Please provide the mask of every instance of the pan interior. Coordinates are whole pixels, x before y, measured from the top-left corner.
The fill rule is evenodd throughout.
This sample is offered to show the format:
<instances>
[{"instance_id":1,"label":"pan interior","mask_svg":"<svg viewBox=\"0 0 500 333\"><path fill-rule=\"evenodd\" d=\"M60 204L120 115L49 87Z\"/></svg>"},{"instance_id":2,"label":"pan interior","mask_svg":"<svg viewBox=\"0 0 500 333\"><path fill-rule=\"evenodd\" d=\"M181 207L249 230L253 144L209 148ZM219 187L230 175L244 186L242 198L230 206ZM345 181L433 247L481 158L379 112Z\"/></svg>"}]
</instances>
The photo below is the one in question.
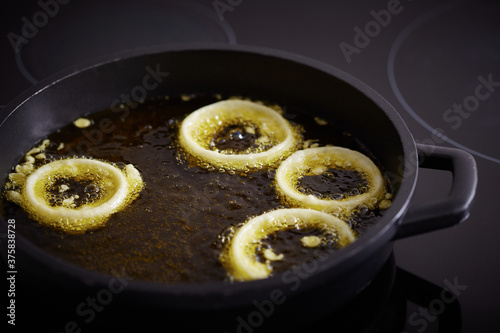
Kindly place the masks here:
<instances>
[{"instance_id":1,"label":"pan interior","mask_svg":"<svg viewBox=\"0 0 500 333\"><path fill-rule=\"evenodd\" d=\"M158 83L153 90L146 90L145 97L149 100L184 94L204 97L200 99L193 99L193 103L221 94L225 96L242 95L251 98L269 101L283 106L291 121L298 121L297 114L304 113L303 122L312 121L310 114L327 120L333 130L315 132L314 139L325 135L328 142L333 137L339 138L340 145L358 149L374 158L389 177L392 189L397 194L402 179L401 160L398 156L404 156L402 139L391 118L368 96L362 93L344 80L322 70L286 59L267 55L223 50L180 51L151 54L128 58L94 67L69 76L48 88L34 90L19 98L12 109L2 114L2 138L20 133L16 145L2 146L3 159L1 167L2 179L6 178L7 174L29 148L54 131L71 123L75 118L112 107L117 117L132 115L151 105L133 97L148 75ZM217 248L217 237L200 234L196 236L211 248L209 252ZM113 160L115 146L110 145L104 149L101 158ZM208 200L214 199L210 194L217 182L213 182L196 191L207 194ZM258 201L259 207L271 207L277 203L271 200ZM99 140L99 135L83 134L87 140ZM65 239L69 236L54 234L55 238ZM4 210L3 216L9 219L11 213ZM150 136L152 148L157 138ZM151 262L155 261L154 255L145 259ZM175 118L176 113L171 110L170 119ZM168 163L162 165L160 160L159 168L167 167ZM128 95L130 103L124 100L124 95ZM232 208L237 208L240 204L236 201ZM123 109L117 109L116 105L124 105ZM136 235L141 236L141 230L137 229ZM158 134L168 138L169 133ZM195 219L189 216L186 221ZM204 255L214 257L210 253Z\"/></svg>"},{"instance_id":2,"label":"pan interior","mask_svg":"<svg viewBox=\"0 0 500 333\"><path fill-rule=\"evenodd\" d=\"M46 161L77 156L109 161L120 167L130 164L135 165L141 174L146 185L138 198L123 211L113 215L104 227L79 235L64 234L33 222L17 205L3 201L3 215L16 219L18 231L39 247L52 254L90 270L112 275L116 271L123 269L134 279L164 283L224 281L228 276L219 259L230 234L247 219L271 210L289 206L281 200L274 187L275 170L268 168L249 173L222 172L215 168L208 169L201 167L180 152L178 141L179 125L185 115L223 97L219 95L184 95L154 98L144 102L126 116L110 109L87 116L92 125L81 129L70 123L48 136L50 142L44 152L45 160L34 162L41 165ZM304 139L308 145L335 145L361 151L375 159L362 143L329 119L310 117L314 110L302 110L290 105L282 105L287 108L284 116L293 124L302 126ZM336 246L325 244L310 247L301 246L300 239L306 236L322 236L315 230L291 230L266 239L263 246L271 246L279 252L287 253L286 258L277 267L289 267L308 258L328 255ZM365 208L350 216L347 222L359 236L383 214L379 209L372 211ZM343 188L350 175L328 178L328 185ZM310 187L322 189L321 185L311 183ZM324 177L316 176L321 184ZM330 236L330 244L336 240Z\"/></svg>"}]
</instances>

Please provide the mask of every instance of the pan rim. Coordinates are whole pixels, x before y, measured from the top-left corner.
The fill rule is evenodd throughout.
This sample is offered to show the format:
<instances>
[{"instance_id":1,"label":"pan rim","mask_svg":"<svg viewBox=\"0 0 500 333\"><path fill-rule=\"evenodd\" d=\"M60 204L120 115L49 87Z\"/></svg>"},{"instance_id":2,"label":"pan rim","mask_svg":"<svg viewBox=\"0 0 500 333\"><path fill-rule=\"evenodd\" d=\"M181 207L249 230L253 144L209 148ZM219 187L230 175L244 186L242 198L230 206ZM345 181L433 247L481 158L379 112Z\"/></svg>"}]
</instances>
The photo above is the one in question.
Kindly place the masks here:
<instances>
[{"instance_id":1,"label":"pan rim","mask_svg":"<svg viewBox=\"0 0 500 333\"><path fill-rule=\"evenodd\" d=\"M416 144L404 121L391 104L374 89L355 77L333 66L304 56L270 48L242 45L232 45L213 43L189 43L191 44L162 45L125 51L98 59L63 70L39 82L16 97L0 111L0 129L12 113L32 97L57 84L63 84L66 79L92 69L128 59L170 52L192 52L203 51L248 53L285 60L318 70L343 81L374 102L390 121L398 133L405 161L416 154ZM318 271L314 273L318 278L323 275L327 276L334 267L341 273L352 269L355 264L367 259L382 246L390 242L396 231L397 225L405 214L414 191L419 168L409 168L405 165L398 193L382 218L355 242L341 251L332 255L320 265ZM175 296L175 302L164 300L164 303L182 307L182 303L192 308L191 299L219 297L222 303L230 299L235 299L219 306L229 306L243 302L242 294L252 297L256 290L272 290L283 285L282 274L278 274L267 279L240 283L232 283L217 281L202 284L184 283L168 284L143 281L130 281L127 290L133 293L169 296ZM88 270L63 260L42 250L21 235L17 235L17 247L25 249L28 254L35 257L54 272L60 272L91 287L102 287L107 285L112 276ZM0 216L2 230L6 227L6 221ZM214 304L212 299L205 305L212 308ZM179 303L179 298L186 300Z\"/></svg>"}]
</instances>

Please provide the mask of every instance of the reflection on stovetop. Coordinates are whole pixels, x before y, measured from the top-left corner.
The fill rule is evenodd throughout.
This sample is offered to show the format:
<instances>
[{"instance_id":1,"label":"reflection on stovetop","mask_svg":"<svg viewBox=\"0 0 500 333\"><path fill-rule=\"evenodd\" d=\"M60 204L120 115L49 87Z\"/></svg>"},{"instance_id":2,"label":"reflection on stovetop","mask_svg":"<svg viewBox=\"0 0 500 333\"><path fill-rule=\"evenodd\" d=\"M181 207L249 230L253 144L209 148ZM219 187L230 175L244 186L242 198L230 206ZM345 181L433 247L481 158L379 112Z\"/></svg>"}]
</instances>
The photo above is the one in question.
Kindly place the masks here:
<instances>
[{"instance_id":1,"label":"reflection on stovetop","mask_svg":"<svg viewBox=\"0 0 500 333\"><path fill-rule=\"evenodd\" d=\"M101 59L125 51L157 45L166 45L178 43L219 43L236 44L236 34L226 20L221 20L210 4L203 4L194 0L126 0L122 1L114 0L99 1L99 0L78 1L49 0L45 1L15 1L2 22L6 38L0 44L1 69L4 75L0 80L0 104L4 105L31 85L59 71L93 59Z\"/></svg>"},{"instance_id":2,"label":"reflection on stovetop","mask_svg":"<svg viewBox=\"0 0 500 333\"><path fill-rule=\"evenodd\" d=\"M429 140L431 144L441 144L447 142L476 156L500 164L499 148L487 143L499 141L500 114L497 107L500 100L500 95L495 93L500 85L499 77L500 39L496 34L487 33L491 31L500 31L500 3L470 3L458 2L438 6L417 17L400 32L390 50L388 62L388 71L391 87L402 106L412 117L432 134Z\"/></svg>"},{"instance_id":3,"label":"reflection on stovetop","mask_svg":"<svg viewBox=\"0 0 500 333\"><path fill-rule=\"evenodd\" d=\"M450 288L444 289L409 272L396 266L393 256L391 256L381 271L370 285L357 296L354 300L344 307L333 312L314 323L309 323L305 326L289 332L304 332L304 330L315 332L338 332L342 333L381 332L393 333L418 332L460 332L461 322L461 312L458 299Z\"/></svg>"},{"instance_id":4,"label":"reflection on stovetop","mask_svg":"<svg viewBox=\"0 0 500 333\"><path fill-rule=\"evenodd\" d=\"M82 311L76 311L81 304L88 304L94 295L50 289L30 276L19 276L17 289L21 292L17 296L18 312L24 314L29 314L29 319L18 320L18 328L31 327L36 323L37 330L50 332L81 331L103 332L157 329L161 328L167 331L174 331L178 329L211 332L236 332L240 333L265 332L337 332L342 333L381 332L389 333L412 332L460 332L461 320L461 312L459 302L453 291L453 286L444 289L396 266L394 255L391 255L374 280L350 302L342 308L331 311L326 310L319 317L309 313L301 317L290 317L277 311L269 316L257 315L258 308L228 314L195 312L185 313L161 309L147 308L140 304L120 303L120 298L102 307L98 304L90 317L90 305L84 317Z\"/></svg>"},{"instance_id":5,"label":"reflection on stovetop","mask_svg":"<svg viewBox=\"0 0 500 333\"><path fill-rule=\"evenodd\" d=\"M192 1L168 0L170 1L147 0L142 2L132 1L104 1L88 1L83 4L75 3L65 15L55 15L49 24L39 29L37 36L25 44L21 44L16 55L16 63L20 71L27 80L33 83L71 65L104 55L153 45L194 42L205 42L236 43L236 39L231 27L227 23L218 19L215 12L209 8Z\"/></svg>"}]
</instances>

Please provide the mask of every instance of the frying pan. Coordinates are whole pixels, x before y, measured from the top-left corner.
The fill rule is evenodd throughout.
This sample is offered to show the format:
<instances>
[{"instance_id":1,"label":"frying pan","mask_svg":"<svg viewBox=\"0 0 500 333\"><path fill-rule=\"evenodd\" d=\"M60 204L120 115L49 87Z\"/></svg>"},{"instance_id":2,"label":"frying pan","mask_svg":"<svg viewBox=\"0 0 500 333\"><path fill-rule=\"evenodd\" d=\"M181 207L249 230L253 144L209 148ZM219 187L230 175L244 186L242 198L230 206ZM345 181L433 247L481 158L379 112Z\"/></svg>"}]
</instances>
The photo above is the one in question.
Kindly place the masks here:
<instances>
[{"instance_id":1,"label":"frying pan","mask_svg":"<svg viewBox=\"0 0 500 333\"><path fill-rule=\"evenodd\" d=\"M476 165L472 155L458 149L417 144L395 109L373 89L348 74L328 65L304 57L275 50L246 46L233 46L212 44L146 48L127 52L110 58L68 69L37 84L14 99L0 112L0 179L5 180L11 169L34 144L55 130L86 114L115 106L127 96L132 107L133 96L149 97L190 93L216 93L254 97L316 111L318 116L336 123L364 143L377 158L386 172L394 192L393 202L382 217L354 243L321 261L309 262L295 270L276 275L264 280L240 283L218 282L202 284L162 284L131 280L119 296L122 304L139 304L153 308L202 313L228 313L235 309L260 309L256 304L273 304L274 313L302 313L311 309L315 311L327 305L330 309L347 303L374 278L391 253L394 241L458 224L467 218L477 183ZM16 245L18 270L25 270L34 276L68 290L90 293L107 288L111 277L79 267L48 254L18 234ZM453 179L449 195L440 200L416 207L411 201L418 177L419 167L451 171ZM154 88L140 90L148 73L162 78ZM7 231L7 217L2 217L0 223L2 233Z\"/></svg>"}]
</instances>

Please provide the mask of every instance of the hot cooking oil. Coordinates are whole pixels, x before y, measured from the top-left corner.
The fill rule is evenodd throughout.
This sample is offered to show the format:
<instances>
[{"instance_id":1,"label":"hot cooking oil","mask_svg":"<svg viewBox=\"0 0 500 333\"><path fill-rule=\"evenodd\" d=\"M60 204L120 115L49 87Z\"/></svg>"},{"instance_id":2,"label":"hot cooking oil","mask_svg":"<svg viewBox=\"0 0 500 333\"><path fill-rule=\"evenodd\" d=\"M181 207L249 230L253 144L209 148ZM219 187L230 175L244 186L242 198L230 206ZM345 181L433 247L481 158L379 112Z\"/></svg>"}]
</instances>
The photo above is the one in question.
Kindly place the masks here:
<instances>
[{"instance_id":1,"label":"hot cooking oil","mask_svg":"<svg viewBox=\"0 0 500 333\"><path fill-rule=\"evenodd\" d=\"M227 274L219 261L221 249L234 228L249 218L283 206L273 186L275 171L265 169L248 173L236 173L204 168L193 163L180 152L177 137L180 123L186 115L203 106L218 101L221 96L194 95L188 100L180 96L160 97L145 102L129 112L106 110L88 115L91 125L82 129L71 123L48 136L49 142L38 165L57 159L78 156L109 161L120 168L132 163L141 174L145 187L134 202L110 218L104 227L79 235L65 234L32 221L19 206L2 198L1 215L16 219L17 232L44 250L58 257L91 270L109 274L115 271L125 271L127 275L140 280L170 283L187 282L200 283L227 279ZM277 273L295 265L294 260L301 260L328 247L328 242L334 242L334 236L322 235L317 229L280 231L264 239L259 260L263 260L266 246L272 247L278 259L280 253L287 253L284 260L273 260ZM334 121L317 123L311 115L315 110L296 109L291 105L283 105L284 115L291 123L303 126L304 140L311 140L320 145L333 144L366 152L365 148L349 134L336 127ZM247 124L233 124L213 138L212 144L219 150L238 150L257 149L255 143L260 133ZM348 221L355 231L360 233L378 218L380 212L359 212ZM324 184L331 185L340 180L350 191L362 186L363 179L357 175L334 175ZM55 205L72 193L64 193L66 179L55 179L48 191L53 194L51 204ZM74 204L79 205L81 200L90 200L100 195L99 190L82 181L77 184L68 184L84 193ZM316 246L303 246L300 240L308 236L321 238L321 243ZM302 186L309 191L317 191L318 187L310 182ZM107 124L106 131L99 128L100 124Z\"/></svg>"}]
</instances>

